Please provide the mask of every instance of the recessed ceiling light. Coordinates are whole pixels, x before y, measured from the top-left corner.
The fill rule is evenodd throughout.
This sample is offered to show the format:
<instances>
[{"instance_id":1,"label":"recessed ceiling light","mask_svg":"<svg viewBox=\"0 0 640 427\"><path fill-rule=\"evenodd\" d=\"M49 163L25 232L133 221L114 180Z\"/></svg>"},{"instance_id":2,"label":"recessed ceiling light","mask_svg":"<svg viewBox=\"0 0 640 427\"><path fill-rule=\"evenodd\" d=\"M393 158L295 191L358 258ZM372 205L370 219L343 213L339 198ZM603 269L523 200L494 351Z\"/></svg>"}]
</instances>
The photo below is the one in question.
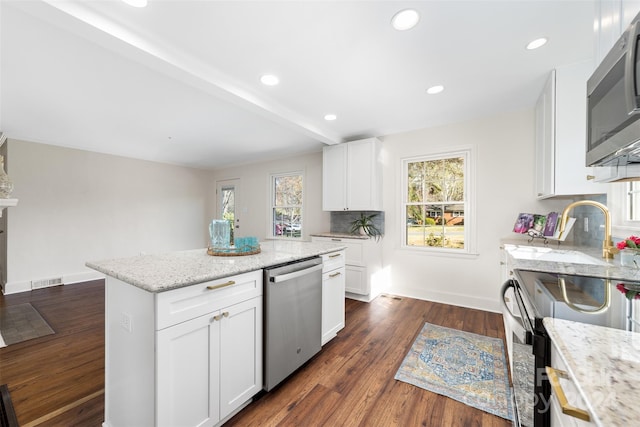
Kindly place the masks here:
<instances>
[{"instance_id":1,"label":"recessed ceiling light","mask_svg":"<svg viewBox=\"0 0 640 427\"><path fill-rule=\"evenodd\" d=\"M146 7L148 3L148 0L121 0L125 3L129 5L134 7L141 8Z\"/></svg>"},{"instance_id":2,"label":"recessed ceiling light","mask_svg":"<svg viewBox=\"0 0 640 427\"><path fill-rule=\"evenodd\" d=\"M444 90L444 86L440 85L436 85L429 88L425 91L429 94L437 94L443 91Z\"/></svg>"},{"instance_id":3,"label":"recessed ceiling light","mask_svg":"<svg viewBox=\"0 0 640 427\"><path fill-rule=\"evenodd\" d=\"M533 50L538 48L546 44L548 40L546 38L542 37L534 40L529 43L526 47L527 50Z\"/></svg>"},{"instance_id":4,"label":"recessed ceiling light","mask_svg":"<svg viewBox=\"0 0 640 427\"><path fill-rule=\"evenodd\" d=\"M279 84L279 79L277 76L273 75L263 75L260 79L261 82L265 85L270 86L274 86Z\"/></svg>"},{"instance_id":5,"label":"recessed ceiling light","mask_svg":"<svg viewBox=\"0 0 640 427\"><path fill-rule=\"evenodd\" d=\"M402 31L408 30L414 27L419 21L420 17L417 11L413 9L405 9L396 13L393 17L391 21L392 26L397 30Z\"/></svg>"},{"instance_id":6,"label":"recessed ceiling light","mask_svg":"<svg viewBox=\"0 0 640 427\"><path fill-rule=\"evenodd\" d=\"M337 119L337 116L334 114L326 114L324 117L325 120L329 121L333 121Z\"/></svg>"}]
</instances>

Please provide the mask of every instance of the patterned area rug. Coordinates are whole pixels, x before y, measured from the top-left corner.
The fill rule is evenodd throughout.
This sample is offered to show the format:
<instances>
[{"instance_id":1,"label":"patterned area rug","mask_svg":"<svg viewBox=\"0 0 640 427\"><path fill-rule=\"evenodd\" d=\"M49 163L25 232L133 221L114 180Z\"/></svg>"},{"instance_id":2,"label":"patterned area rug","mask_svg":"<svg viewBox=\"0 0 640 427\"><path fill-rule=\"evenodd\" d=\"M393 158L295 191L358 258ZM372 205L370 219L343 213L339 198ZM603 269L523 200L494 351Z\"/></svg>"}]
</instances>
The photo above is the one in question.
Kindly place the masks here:
<instances>
[{"instance_id":1,"label":"patterned area rug","mask_svg":"<svg viewBox=\"0 0 640 427\"><path fill-rule=\"evenodd\" d=\"M395 379L402 381L451 398L473 407L509 420L513 418L507 368L502 340L426 323L423 328L396 374Z\"/></svg>"},{"instance_id":2,"label":"patterned area rug","mask_svg":"<svg viewBox=\"0 0 640 427\"><path fill-rule=\"evenodd\" d=\"M54 334L53 330L30 303L26 303L5 307L0 307L0 348L13 344L35 338L47 335Z\"/></svg>"}]
</instances>

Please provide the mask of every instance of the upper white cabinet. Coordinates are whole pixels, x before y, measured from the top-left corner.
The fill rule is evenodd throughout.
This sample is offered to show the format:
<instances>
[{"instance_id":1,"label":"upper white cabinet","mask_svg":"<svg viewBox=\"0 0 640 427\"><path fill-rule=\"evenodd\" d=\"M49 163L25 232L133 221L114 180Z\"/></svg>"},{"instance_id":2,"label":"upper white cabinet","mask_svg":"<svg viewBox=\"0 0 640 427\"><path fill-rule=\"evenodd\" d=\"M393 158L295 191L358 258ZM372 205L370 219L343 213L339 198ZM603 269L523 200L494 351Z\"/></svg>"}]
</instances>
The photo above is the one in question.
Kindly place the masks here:
<instances>
[{"instance_id":1,"label":"upper white cabinet","mask_svg":"<svg viewBox=\"0 0 640 427\"><path fill-rule=\"evenodd\" d=\"M596 65L600 63L623 32L640 10L640 0L601 0L597 2L595 18L595 53Z\"/></svg>"},{"instance_id":2,"label":"upper white cabinet","mask_svg":"<svg viewBox=\"0 0 640 427\"><path fill-rule=\"evenodd\" d=\"M376 137L367 139L324 147L323 154L323 210L328 211L354 210L361 211L371 210L376 211L382 210L382 201L380 147L380 142Z\"/></svg>"},{"instance_id":3,"label":"upper white cabinet","mask_svg":"<svg viewBox=\"0 0 640 427\"><path fill-rule=\"evenodd\" d=\"M593 62L590 60L559 67L552 71L536 104L536 150L535 154L536 172L536 196L541 199L557 196L563 196L606 193L606 187L592 180L592 168L585 166L586 134L586 83L593 70Z\"/></svg>"}]
</instances>

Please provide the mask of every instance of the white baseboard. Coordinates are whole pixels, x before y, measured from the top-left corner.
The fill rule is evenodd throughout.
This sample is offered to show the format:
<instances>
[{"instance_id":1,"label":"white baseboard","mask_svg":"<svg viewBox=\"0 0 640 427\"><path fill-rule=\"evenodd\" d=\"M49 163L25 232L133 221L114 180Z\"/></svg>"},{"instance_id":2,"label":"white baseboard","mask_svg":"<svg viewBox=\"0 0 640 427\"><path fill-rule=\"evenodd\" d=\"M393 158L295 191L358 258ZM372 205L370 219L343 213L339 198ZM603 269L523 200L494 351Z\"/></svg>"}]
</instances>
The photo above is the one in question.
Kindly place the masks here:
<instances>
[{"instance_id":1,"label":"white baseboard","mask_svg":"<svg viewBox=\"0 0 640 427\"><path fill-rule=\"evenodd\" d=\"M475 309L497 313L501 313L501 308L499 304L499 297L496 293L496 298L487 298L439 292L421 290L418 292L408 289L398 289L390 288L388 292L395 295L452 305L462 307Z\"/></svg>"},{"instance_id":2,"label":"white baseboard","mask_svg":"<svg viewBox=\"0 0 640 427\"><path fill-rule=\"evenodd\" d=\"M15 282L8 282L4 284L3 291L5 295L23 292L31 291L31 281L19 281Z\"/></svg>"},{"instance_id":3,"label":"white baseboard","mask_svg":"<svg viewBox=\"0 0 640 427\"><path fill-rule=\"evenodd\" d=\"M70 284L88 281L104 279L105 275L101 273L94 271L89 272L85 272L68 274L63 274L63 284Z\"/></svg>"},{"instance_id":4,"label":"white baseboard","mask_svg":"<svg viewBox=\"0 0 640 427\"><path fill-rule=\"evenodd\" d=\"M88 281L104 279L104 275L95 271L88 271L86 272L82 272L66 274L62 274L62 284L66 285L71 284ZM5 295L31 291L32 289L32 280L27 281L17 281L4 284L2 291Z\"/></svg>"}]
</instances>

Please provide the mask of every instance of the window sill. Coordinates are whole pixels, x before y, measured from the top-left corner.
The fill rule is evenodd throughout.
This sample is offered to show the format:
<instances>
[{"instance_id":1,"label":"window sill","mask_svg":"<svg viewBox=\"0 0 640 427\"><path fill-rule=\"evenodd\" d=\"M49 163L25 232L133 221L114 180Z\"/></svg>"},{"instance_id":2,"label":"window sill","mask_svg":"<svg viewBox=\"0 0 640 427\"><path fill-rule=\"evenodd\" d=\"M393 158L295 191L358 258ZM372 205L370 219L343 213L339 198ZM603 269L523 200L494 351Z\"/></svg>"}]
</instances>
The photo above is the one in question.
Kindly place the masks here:
<instances>
[{"instance_id":1,"label":"window sill","mask_svg":"<svg viewBox=\"0 0 640 427\"><path fill-rule=\"evenodd\" d=\"M431 256L452 258L471 259L476 259L480 254L476 252L462 252L451 250L446 250L428 249L420 247L404 246L400 249L418 255Z\"/></svg>"}]
</instances>

